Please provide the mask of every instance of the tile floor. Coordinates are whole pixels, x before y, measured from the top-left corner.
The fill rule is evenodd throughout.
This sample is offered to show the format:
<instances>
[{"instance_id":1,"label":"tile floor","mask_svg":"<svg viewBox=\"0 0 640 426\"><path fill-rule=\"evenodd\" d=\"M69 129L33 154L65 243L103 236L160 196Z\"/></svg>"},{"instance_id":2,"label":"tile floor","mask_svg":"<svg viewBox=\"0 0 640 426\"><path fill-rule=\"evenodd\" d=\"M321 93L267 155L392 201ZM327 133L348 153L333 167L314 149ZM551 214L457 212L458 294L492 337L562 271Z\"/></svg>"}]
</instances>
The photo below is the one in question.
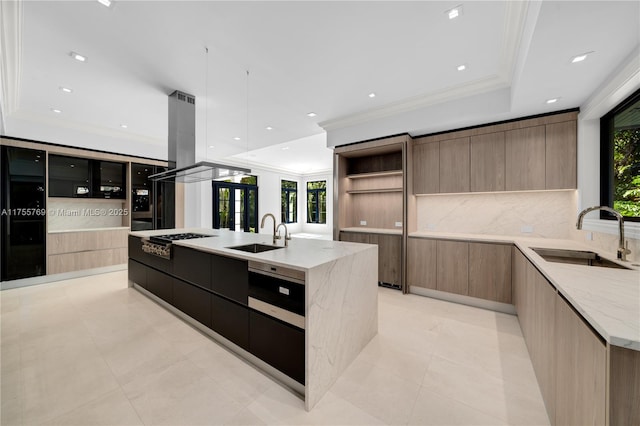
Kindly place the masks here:
<instances>
[{"instance_id":1,"label":"tile floor","mask_svg":"<svg viewBox=\"0 0 640 426\"><path fill-rule=\"evenodd\" d=\"M304 411L303 401L190 326L127 285L126 271L113 273L0 292L1 310L1 425L133 425L140 424L187 425L214 424L243 425L278 424L372 425L377 424L444 425L547 425L548 420L517 320L512 316L411 295L403 296L397 290L379 289L379 333L311 412Z\"/></svg>"}]
</instances>

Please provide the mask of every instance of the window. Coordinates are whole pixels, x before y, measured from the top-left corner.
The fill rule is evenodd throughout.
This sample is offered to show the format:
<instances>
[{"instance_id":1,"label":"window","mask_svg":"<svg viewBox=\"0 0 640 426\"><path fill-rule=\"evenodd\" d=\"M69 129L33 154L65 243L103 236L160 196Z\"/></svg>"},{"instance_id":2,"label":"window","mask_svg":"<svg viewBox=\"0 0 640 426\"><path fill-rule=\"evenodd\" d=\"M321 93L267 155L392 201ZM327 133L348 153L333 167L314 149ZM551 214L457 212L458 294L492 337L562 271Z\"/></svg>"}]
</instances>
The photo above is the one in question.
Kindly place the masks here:
<instances>
[{"instance_id":1,"label":"window","mask_svg":"<svg viewBox=\"0 0 640 426\"><path fill-rule=\"evenodd\" d=\"M609 206L620 212L628 220L640 222L640 89L611 111L601 119L601 204ZM601 218L613 218L610 214L602 211Z\"/></svg>"},{"instance_id":2,"label":"window","mask_svg":"<svg viewBox=\"0 0 640 426\"><path fill-rule=\"evenodd\" d=\"M213 190L213 228L218 229L229 229L234 231L247 232L258 232L258 197L257 176L237 176L222 182L218 181L212 182Z\"/></svg>"},{"instance_id":3,"label":"window","mask_svg":"<svg viewBox=\"0 0 640 426\"><path fill-rule=\"evenodd\" d=\"M307 183L307 223L319 223L323 224L326 223L326 181L313 181Z\"/></svg>"},{"instance_id":4,"label":"window","mask_svg":"<svg viewBox=\"0 0 640 426\"><path fill-rule=\"evenodd\" d=\"M281 182L281 221L284 223L297 223L297 182L293 181L283 180Z\"/></svg>"}]
</instances>

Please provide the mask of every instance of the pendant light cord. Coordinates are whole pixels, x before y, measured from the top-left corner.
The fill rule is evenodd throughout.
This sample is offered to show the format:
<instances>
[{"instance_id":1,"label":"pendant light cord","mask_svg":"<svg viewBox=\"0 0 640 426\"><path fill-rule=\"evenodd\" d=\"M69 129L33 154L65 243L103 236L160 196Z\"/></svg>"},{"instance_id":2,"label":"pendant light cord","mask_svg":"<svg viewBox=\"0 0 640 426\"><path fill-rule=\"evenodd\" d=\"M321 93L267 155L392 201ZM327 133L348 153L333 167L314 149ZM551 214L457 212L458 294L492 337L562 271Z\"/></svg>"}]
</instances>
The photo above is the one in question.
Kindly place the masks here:
<instances>
[{"instance_id":1,"label":"pendant light cord","mask_svg":"<svg viewBox=\"0 0 640 426\"><path fill-rule=\"evenodd\" d=\"M208 149L209 145L208 132L208 100L209 102L208 95L208 79L209 59L208 54L209 56L209 50L207 46L205 46L205 158L208 158Z\"/></svg>"}]
</instances>

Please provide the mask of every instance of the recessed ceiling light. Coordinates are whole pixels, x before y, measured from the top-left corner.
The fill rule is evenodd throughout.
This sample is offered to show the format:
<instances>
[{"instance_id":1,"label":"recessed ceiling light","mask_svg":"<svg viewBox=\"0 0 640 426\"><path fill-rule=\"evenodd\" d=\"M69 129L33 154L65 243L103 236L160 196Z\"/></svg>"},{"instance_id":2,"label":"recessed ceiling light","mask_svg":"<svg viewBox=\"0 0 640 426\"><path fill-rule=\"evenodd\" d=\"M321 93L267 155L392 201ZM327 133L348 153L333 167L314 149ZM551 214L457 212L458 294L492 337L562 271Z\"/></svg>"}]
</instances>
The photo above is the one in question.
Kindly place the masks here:
<instances>
[{"instance_id":1,"label":"recessed ceiling light","mask_svg":"<svg viewBox=\"0 0 640 426\"><path fill-rule=\"evenodd\" d=\"M64 87L59 87L59 91L60 90L66 93L71 93L74 91L70 88Z\"/></svg>"},{"instance_id":2,"label":"recessed ceiling light","mask_svg":"<svg viewBox=\"0 0 640 426\"><path fill-rule=\"evenodd\" d=\"M113 1L109 0L97 0L98 2L107 7L111 7L113 3Z\"/></svg>"},{"instance_id":3,"label":"recessed ceiling light","mask_svg":"<svg viewBox=\"0 0 640 426\"><path fill-rule=\"evenodd\" d=\"M592 51L590 52L586 52L577 56L574 56L571 61L573 63L581 62L585 60L589 54L593 53Z\"/></svg>"},{"instance_id":4,"label":"recessed ceiling light","mask_svg":"<svg viewBox=\"0 0 640 426\"><path fill-rule=\"evenodd\" d=\"M462 15L463 10L462 5L459 5L455 7L446 11L445 12L445 13L448 17L450 20L454 19Z\"/></svg>"},{"instance_id":5,"label":"recessed ceiling light","mask_svg":"<svg viewBox=\"0 0 640 426\"><path fill-rule=\"evenodd\" d=\"M370 92L368 96L369 98L373 98L377 95L373 92L372 92L371 93Z\"/></svg>"},{"instance_id":6,"label":"recessed ceiling light","mask_svg":"<svg viewBox=\"0 0 640 426\"><path fill-rule=\"evenodd\" d=\"M211 149L215 148L215 146L211 145L208 147Z\"/></svg>"},{"instance_id":7,"label":"recessed ceiling light","mask_svg":"<svg viewBox=\"0 0 640 426\"><path fill-rule=\"evenodd\" d=\"M238 141L242 139L239 137L236 137L232 138L236 141Z\"/></svg>"},{"instance_id":8,"label":"recessed ceiling light","mask_svg":"<svg viewBox=\"0 0 640 426\"><path fill-rule=\"evenodd\" d=\"M557 102L560 98L551 98L553 99L549 99L545 102L548 104L552 104Z\"/></svg>"},{"instance_id":9,"label":"recessed ceiling light","mask_svg":"<svg viewBox=\"0 0 640 426\"><path fill-rule=\"evenodd\" d=\"M53 108L51 108L51 111L58 114L62 113L63 112L59 109Z\"/></svg>"},{"instance_id":10,"label":"recessed ceiling light","mask_svg":"<svg viewBox=\"0 0 640 426\"><path fill-rule=\"evenodd\" d=\"M269 130L273 130L273 127L269 126L268 126L264 129Z\"/></svg>"},{"instance_id":11,"label":"recessed ceiling light","mask_svg":"<svg viewBox=\"0 0 640 426\"><path fill-rule=\"evenodd\" d=\"M459 65L457 68L458 71L462 71L466 69L466 65L462 64L463 65Z\"/></svg>"},{"instance_id":12,"label":"recessed ceiling light","mask_svg":"<svg viewBox=\"0 0 640 426\"><path fill-rule=\"evenodd\" d=\"M288 150L291 148L287 146L280 149L284 150Z\"/></svg>"},{"instance_id":13,"label":"recessed ceiling light","mask_svg":"<svg viewBox=\"0 0 640 426\"><path fill-rule=\"evenodd\" d=\"M70 56L75 59L81 62L85 62L87 61L87 57L78 53L72 51L71 53L70 51Z\"/></svg>"},{"instance_id":14,"label":"recessed ceiling light","mask_svg":"<svg viewBox=\"0 0 640 426\"><path fill-rule=\"evenodd\" d=\"M311 117L315 117L317 114L314 112L310 112L306 114L308 115L306 116Z\"/></svg>"},{"instance_id":15,"label":"recessed ceiling light","mask_svg":"<svg viewBox=\"0 0 640 426\"><path fill-rule=\"evenodd\" d=\"M121 124L120 127L124 129L128 128L128 125L124 124Z\"/></svg>"}]
</instances>

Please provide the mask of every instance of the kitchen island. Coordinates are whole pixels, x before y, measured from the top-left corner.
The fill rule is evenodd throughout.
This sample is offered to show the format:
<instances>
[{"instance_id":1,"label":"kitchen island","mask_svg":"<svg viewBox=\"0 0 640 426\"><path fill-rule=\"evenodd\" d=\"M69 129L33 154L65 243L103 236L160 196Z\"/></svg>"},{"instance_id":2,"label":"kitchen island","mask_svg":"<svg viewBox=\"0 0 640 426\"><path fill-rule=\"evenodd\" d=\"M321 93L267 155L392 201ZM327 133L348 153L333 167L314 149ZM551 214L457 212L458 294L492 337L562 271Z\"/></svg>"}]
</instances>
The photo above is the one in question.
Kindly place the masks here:
<instances>
[{"instance_id":1,"label":"kitchen island","mask_svg":"<svg viewBox=\"0 0 640 426\"><path fill-rule=\"evenodd\" d=\"M129 236L129 284L178 315L286 385L304 396L306 410L311 409L377 332L378 311L377 298L377 246L358 244L322 240L294 239L288 242L288 246L275 249L271 235L242 233L223 230L203 229L175 229L133 232ZM182 233L200 234L197 238L178 240L163 245L158 236ZM235 247L247 246L244 251Z\"/></svg>"}]
</instances>

